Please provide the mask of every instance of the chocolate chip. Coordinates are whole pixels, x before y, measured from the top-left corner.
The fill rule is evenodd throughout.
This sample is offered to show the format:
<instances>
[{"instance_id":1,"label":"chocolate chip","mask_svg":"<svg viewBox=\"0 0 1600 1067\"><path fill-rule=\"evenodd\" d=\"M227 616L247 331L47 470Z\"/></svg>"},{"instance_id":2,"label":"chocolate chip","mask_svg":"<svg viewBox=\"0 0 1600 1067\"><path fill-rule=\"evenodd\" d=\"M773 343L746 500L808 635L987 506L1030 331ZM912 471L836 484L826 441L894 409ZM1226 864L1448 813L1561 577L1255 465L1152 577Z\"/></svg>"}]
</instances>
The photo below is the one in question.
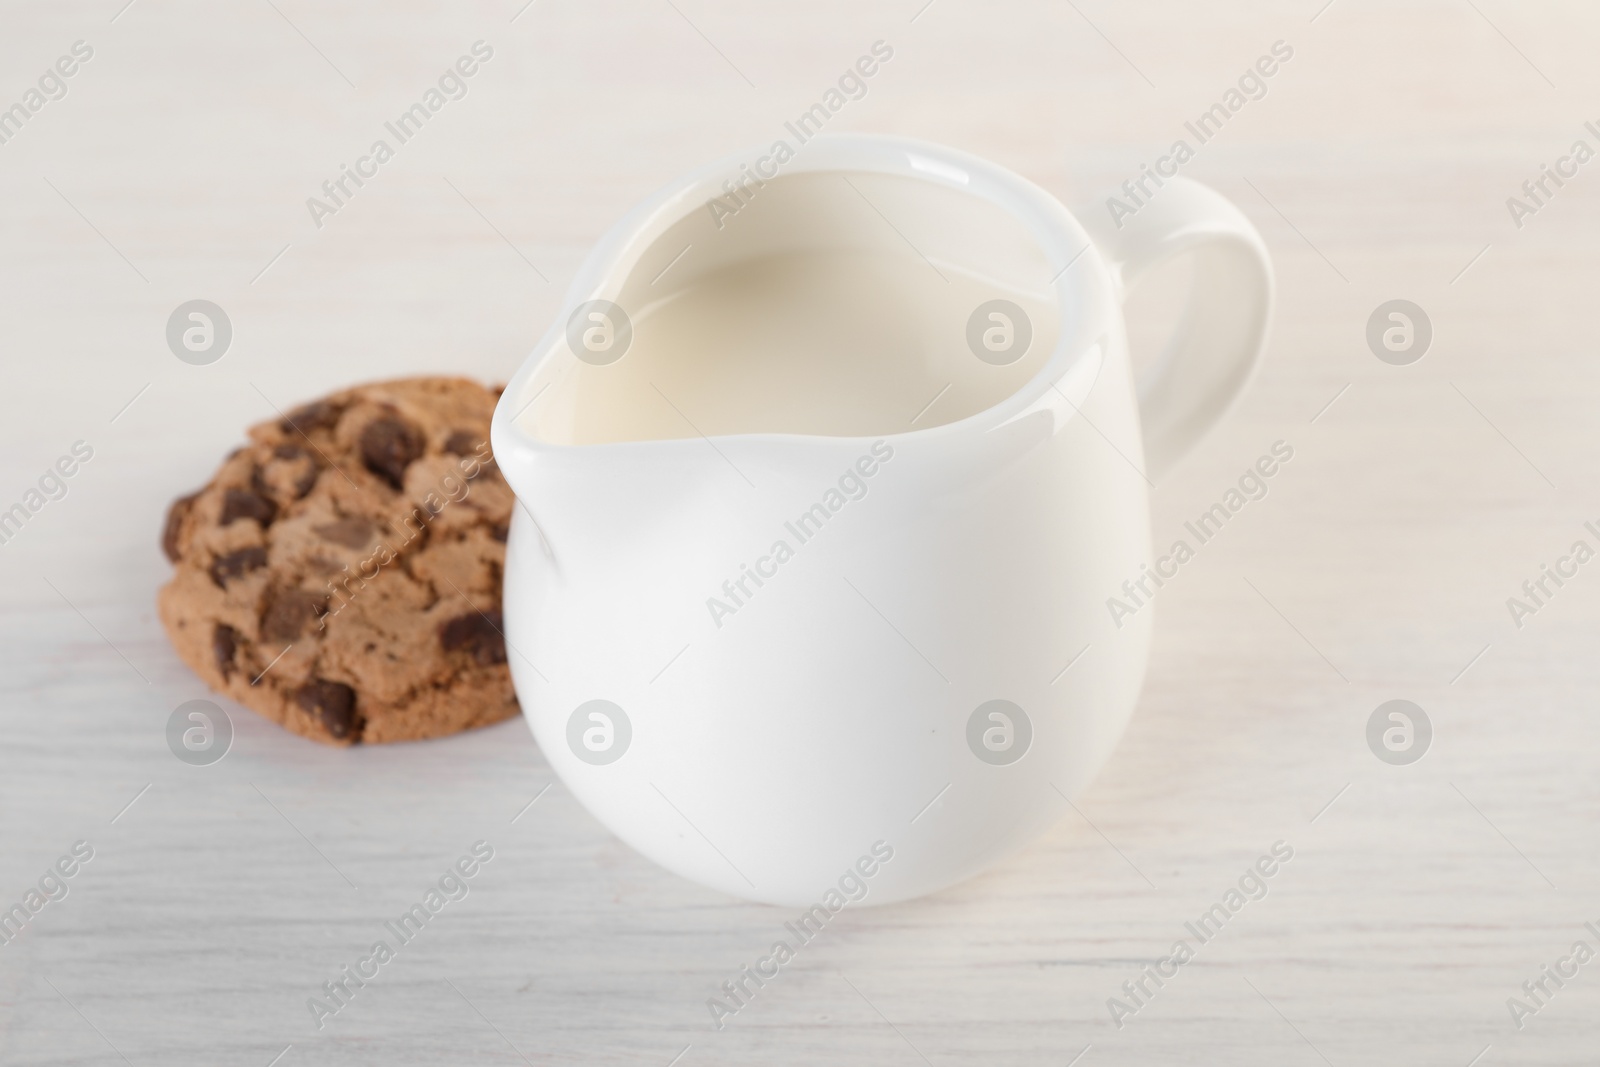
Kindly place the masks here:
<instances>
[{"instance_id":1,"label":"chocolate chip","mask_svg":"<svg viewBox=\"0 0 1600 1067\"><path fill-rule=\"evenodd\" d=\"M272 503L275 509L274 493L268 479L268 469L257 465L252 471L250 479L250 491ZM228 510L225 503L224 511Z\"/></svg>"},{"instance_id":2,"label":"chocolate chip","mask_svg":"<svg viewBox=\"0 0 1600 1067\"><path fill-rule=\"evenodd\" d=\"M501 611L497 609L484 613L474 612L456 617L442 624L439 630L440 645L447 651L465 650L480 665L505 663L507 659L503 633L503 620Z\"/></svg>"},{"instance_id":3,"label":"chocolate chip","mask_svg":"<svg viewBox=\"0 0 1600 1067\"><path fill-rule=\"evenodd\" d=\"M284 498L301 499L309 493L316 483L321 471L312 453L293 443L281 443L273 448L270 459L264 468L258 468L251 482L257 492L270 498Z\"/></svg>"},{"instance_id":4,"label":"chocolate chip","mask_svg":"<svg viewBox=\"0 0 1600 1067\"><path fill-rule=\"evenodd\" d=\"M497 523L491 527L489 532L491 537L496 541L504 544L508 539L509 523Z\"/></svg>"},{"instance_id":5,"label":"chocolate chip","mask_svg":"<svg viewBox=\"0 0 1600 1067\"><path fill-rule=\"evenodd\" d=\"M269 525L276 516L277 510L276 504L265 496L253 491L234 488L226 490L218 525L226 526L240 518L254 519L263 527Z\"/></svg>"},{"instance_id":6,"label":"chocolate chip","mask_svg":"<svg viewBox=\"0 0 1600 1067\"><path fill-rule=\"evenodd\" d=\"M212 650L217 668L226 680L235 668L235 656L239 643L239 635L233 628L225 624L218 623L215 627L212 640Z\"/></svg>"},{"instance_id":7,"label":"chocolate chip","mask_svg":"<svg viewBox=\"0 0 1600 1067\"><path fill-rule=\"evenodd\" d=\"M358 729L358 718L355 711L356 693L349 685L314 678L296 691L296 699L299 705L308 712L315 714L335 739L342 740L347 738Z\"/></svg>"},{"instance_id":8,"label":"chocolate chip","mask_svg":"<svg viewBox=\"0 0 1600 1067\"><path fill-rule=\"evenodd\" d=\"M318 400L290 411L280 423L280 428L286 431L307 434L317 430L330 429L337 425L341 411L336 405L324 400Z\"/></svg>"},{"instance_id":9,"label":"chocolate chip","mask_svg":"<svg viewBox=\"0 0 1600 1067\"><path fill-rule=\"evenodd\" d=\"M213 563L210 571L213 581L219 586L225 586L226 582L243 574L267 565L267 553L265 547L251 546L217 557Z\"/></svg>"},{"instance_id":10,"label":"chocolate chip","mask_svg":"<svg viewBox=\"0 0 1600 1067\"><path fill-rule=\"evenodd\" d=\"M357 517L350 517L313 527L314 532L324 539L351 549L359 549L370 543L374 530L373 524L365 519Z\"/></svg>"},{"instance_id":11,"label":"chocolate chip","mask_svg":"<svg viewBox=\"0 0 1600 1067\"><path fill-rule=\"evenodd\" d=\"M424 453L424 441L420 432L398 418L382 417L367 425L360 437L360 450L366 468L379 476L397 490L402 489L406 467Z\"/></svg>"},{"instance_id":12,"label":"chocolate chip","mask_svg":"<svg viewBox=\"0 0 1600 1067\"><path fill-rule=\"evenodd\" d=\"M261 618L260 627L263 638L277 642L292 642L298 639L305 630L328 609L326 596L311 591L299 589L280 590L272 595Z\"/></svg>"},{"instance_id":13,"label":"chocolate chip","mask_svg":"<svg viewBox=\"0 0 1600 1067\"><path fill-rule=\"evenodd\" d=\"M449 436L443 446L444 451L461 456L471 455L477 452L484 442L481 436L471 431L463 430L455 430Z\"/></svg>"},{"instance_id":14,"label":"chocolate chip","mask_svg":"<svg viewBox=\"0 0 1600 1067\"><path fill-rule=\"evenodd\" d=\"M175 499L169 508L164 525L161 543L163 551L169 560L176 563L180 557L179 541L184 521L192 507L193 502L201 494L195 493Z\"/></svg>"}]
</instances>

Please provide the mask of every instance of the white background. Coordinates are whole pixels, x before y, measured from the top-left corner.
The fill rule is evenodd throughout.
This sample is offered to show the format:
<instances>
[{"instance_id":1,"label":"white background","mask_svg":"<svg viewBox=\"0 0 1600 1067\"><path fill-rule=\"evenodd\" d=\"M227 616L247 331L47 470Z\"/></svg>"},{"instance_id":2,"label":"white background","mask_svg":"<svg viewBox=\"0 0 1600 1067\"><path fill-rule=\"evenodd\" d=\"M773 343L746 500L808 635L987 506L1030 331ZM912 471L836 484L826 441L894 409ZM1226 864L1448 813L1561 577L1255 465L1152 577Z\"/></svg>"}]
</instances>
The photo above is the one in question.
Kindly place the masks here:
<instances>
[{"instance_id":1,"label":"white background","mask_svg":"<svg viewBox=\"0 0 1600 1067\"><path fill-rule=\"evenodd\" d=\"M0 555L0 903L11 904L78 838L97 856L0 956L0 1064L300 1064L733 1063L1284 1064L1567 1064L1596 1047L1600 963L1592 963L1518 1033L1505 1002L1600 918L1595 660L1600 563L1592 563L1519 631L1504 602L1598 520L1593 312L1600 163L1591 164L1518 231L1504 202L1595 120L1597 14L1578 2L1300 3L846 3L743 6L706 0L382 5L98 0L90 5L12 5L0 18L0 107L82 38L96 55L0 153L0 509L81 438L96 455ZM157 546L167 502L202 483L250 423L348 382L449 371L503 381L558 311L564 287L591 243L638 198L704 160L769 142L879 38L896 54L830 127L920 136L990 157L1073 203L1138 172L1280 38L1295 55L1186 170L1232 197L1263 231L1278 265L1280 304L1262 372L1232 417L1154 492L1154 540L1164 546L1279 438L1296 456L1161 595L1146 693L1122 746L1096 783L1034 848L984 877L917 903L846 911L723 1032L712 1031L703 1001L780 935L788 912L736 902L663 873L610 837L558 785L510 822L553 778L520 720L445 742L340 751L309 744L234 706L235 749L206 770L179 764L163 741L167 715L205 689L171 654L153 613L169 569ZM304 1003L477 838L498 850L465 901L453 905L319 1034ZM1270 887L1120 1031L1104 1005L1278 838L1296 850ZM470 85L319 231L304 203L479 38L496 50ZM1434 722L1433 750L1409 768L1381 764L1363 740L1368 714L1397 696L1422 704ZM1402 296L1427 309L1436 336L1421 363L1389 367L1367 351L1364 324L1377 304ZM220 363L188 367L165 348L166 316L194 297L226 308L236 336ZM1157 331L1136 302L1135 339Z\"/></svg>"}]
</instances>

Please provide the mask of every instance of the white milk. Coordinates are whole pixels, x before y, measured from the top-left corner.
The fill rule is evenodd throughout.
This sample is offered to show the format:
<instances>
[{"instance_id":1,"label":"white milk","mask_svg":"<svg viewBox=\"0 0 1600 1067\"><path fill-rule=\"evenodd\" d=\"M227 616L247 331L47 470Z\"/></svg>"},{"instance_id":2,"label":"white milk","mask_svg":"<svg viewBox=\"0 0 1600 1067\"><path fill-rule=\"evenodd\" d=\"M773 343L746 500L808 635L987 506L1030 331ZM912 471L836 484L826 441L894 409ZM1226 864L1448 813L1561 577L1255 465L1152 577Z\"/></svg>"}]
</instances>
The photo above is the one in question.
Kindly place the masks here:
<instances>
[{"instance_id":1,"label":"white milk","mask_svg":"<svg viewBox=\"0 0 1600 1067\"><path fill-rule=\"evenodd\" d=\"M755 191L744 208L718 228L708 211L695 210L649 247L612 298L629 314L634 334L624 357L604 367L559 360L547 394L521 420L532 433L552 443L582 444L755 433L868 436L924 429L976 414L1020 388L1043 365L1059 334L1059 312L1048 293L1049 267L1012 218L927 183L867 174L782 177ZM980 305L999 297L1023 308L1033 335L1025 353L1005 367L980 360L969 345L969 321Z\"/></svg>"}]
</instances>

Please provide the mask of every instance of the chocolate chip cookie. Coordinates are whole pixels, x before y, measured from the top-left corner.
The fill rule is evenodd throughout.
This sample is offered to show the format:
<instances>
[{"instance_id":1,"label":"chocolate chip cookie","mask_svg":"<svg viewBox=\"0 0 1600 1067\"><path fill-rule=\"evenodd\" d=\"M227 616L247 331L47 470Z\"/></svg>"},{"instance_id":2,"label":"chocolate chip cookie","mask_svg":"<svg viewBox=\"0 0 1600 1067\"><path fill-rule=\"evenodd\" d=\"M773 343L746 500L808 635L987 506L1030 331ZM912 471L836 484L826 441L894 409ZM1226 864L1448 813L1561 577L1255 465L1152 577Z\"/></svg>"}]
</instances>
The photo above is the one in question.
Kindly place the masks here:
<instances>
[{"instance_id":1,"label":"chocolate chip cookie","mask_svg":"<svg viewBox=\"0 0 1600 1067\"><path fill-rule=\"evenodd\" d=\"M497 394L465 378L417 378L357 386L250 428L250 443L229 456L208 486L172 503L161 542L177 573L158 595L161 619L178 653L211 687L304 737L335 745L431 738L500 721L520 712L509 675L500 611L504 545L514 499L489 452L488 429Z\"/></svg>"}]
</instances>

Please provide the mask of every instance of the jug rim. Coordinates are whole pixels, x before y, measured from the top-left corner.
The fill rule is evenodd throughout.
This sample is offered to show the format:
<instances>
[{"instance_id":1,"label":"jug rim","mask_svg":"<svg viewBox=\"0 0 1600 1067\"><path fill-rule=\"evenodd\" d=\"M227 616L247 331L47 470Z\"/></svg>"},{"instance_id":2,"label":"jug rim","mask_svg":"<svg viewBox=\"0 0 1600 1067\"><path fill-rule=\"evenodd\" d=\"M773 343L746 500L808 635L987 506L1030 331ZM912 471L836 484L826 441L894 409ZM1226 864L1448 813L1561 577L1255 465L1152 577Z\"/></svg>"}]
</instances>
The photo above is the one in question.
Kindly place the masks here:
<instances>
[{"instance_id":1,"label":"jug rim","mask_svg":"<svg viewBox=\"0 0 1600 1067\"><path fill-rule=\"evenodd\" d=\"M884 439L897 445L994 430L1035 409L1071 375L1079 400L1071 400L1062 421L1077 418L1077 406L1092 387L1104 362L1107 324L1097 309L1115 304L1111 277L1099 250L1077 218L1054 195L1010 169L963 150L902 136L865 133L832 133L810 137L773 178L815 173L874 173L926 181L981 198L1017 218L1056 272L1048 286L1062 320L1053 350L1028 380L993 405L949 422L883 433L842 435L785 431L759 431L565 445L540 439L517 425L523 410L538 397L523 399L529 380L562 349L566 322L579 306L609 289L608 280L631 273L643 253L670 227L725 193L723 181L769 149L748 150L730 154L681 175L639 202L600 237L576 273L556 317L508 381L492 417L491 438L496 453L554 454L701 445L705 441L728 442L856 444Z\"/></svg>"}]
</instances>

